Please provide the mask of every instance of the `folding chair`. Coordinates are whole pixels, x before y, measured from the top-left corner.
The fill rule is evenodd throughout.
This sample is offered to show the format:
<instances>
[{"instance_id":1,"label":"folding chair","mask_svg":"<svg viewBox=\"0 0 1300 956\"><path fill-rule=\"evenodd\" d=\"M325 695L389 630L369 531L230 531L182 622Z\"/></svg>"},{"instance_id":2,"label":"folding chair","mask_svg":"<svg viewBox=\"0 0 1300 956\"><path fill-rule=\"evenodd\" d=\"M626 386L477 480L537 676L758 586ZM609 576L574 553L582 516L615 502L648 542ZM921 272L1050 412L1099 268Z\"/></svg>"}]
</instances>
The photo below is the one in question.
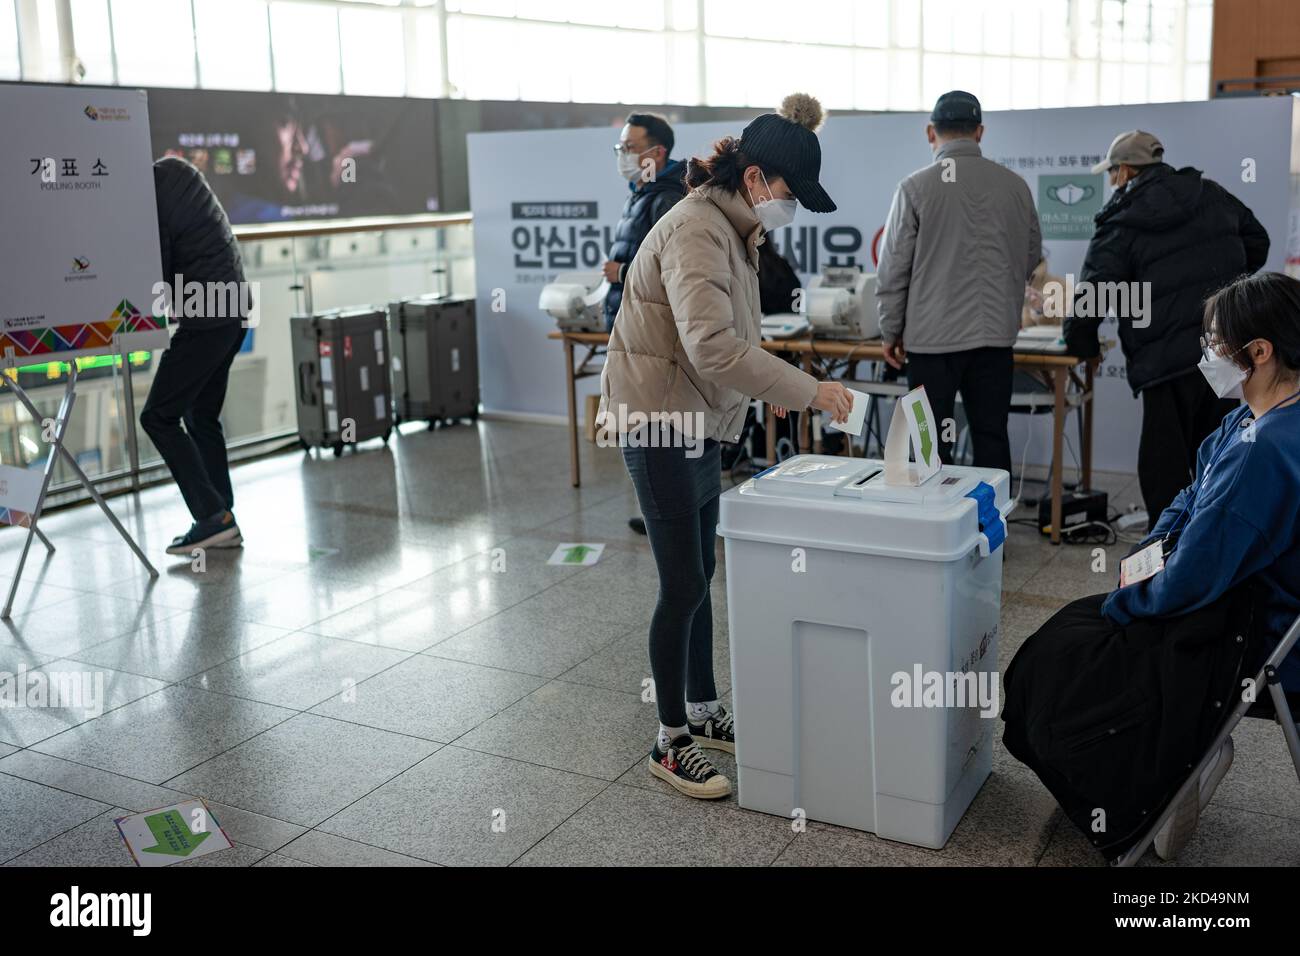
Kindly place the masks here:
<instances>
[{"instance_id":1,"label":"folding chair","mask_svg":"<svg viewBox=\"0 0 1300 956\"><path fill-rule=\"evenodd\" d=\"M1144 855L1165 823L1173 816L1179 803L1199 785L1203 772L1217 756L1220 749L1244 717L1274 717L1281 726L1296 773L1300 779L1300 740L1291 703L1281 684L1278 668L1300 639L1300 615L1295 620L1264 663L1255 679L1255 689L1267 686L1272 705L1271 714L1265 702L1242 699L1233 710L1199 762L1169 803L1136 844L1112 862L1115 867L1132 867Z\"/></svg>"}]
</instances>

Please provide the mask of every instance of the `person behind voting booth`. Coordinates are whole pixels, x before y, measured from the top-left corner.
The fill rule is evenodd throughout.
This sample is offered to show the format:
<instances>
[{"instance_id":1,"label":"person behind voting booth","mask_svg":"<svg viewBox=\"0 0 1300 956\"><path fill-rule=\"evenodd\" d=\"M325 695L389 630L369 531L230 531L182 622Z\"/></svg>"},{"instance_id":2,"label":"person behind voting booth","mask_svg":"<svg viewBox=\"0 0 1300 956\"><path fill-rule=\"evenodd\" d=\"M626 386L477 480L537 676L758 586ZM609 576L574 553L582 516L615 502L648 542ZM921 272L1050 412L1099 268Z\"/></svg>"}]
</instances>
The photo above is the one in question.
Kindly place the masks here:
<instances>
[{"instance_id":1,"label":"person behind voting booth","mask_svg":"<svg viewBox=\"0 0 1300 956\"><path fill-rule=\"evenodd\" d=\"M168 554L189 555L197 548L234 548L244 541L233 515L233 493L221 419L230 368L244 341L246 316L240 313L253 303L246 297L241 256L225 211L201 172L182 158L164 157L153 164L164 282L173 290L172 312L179 324L162 356L139 421L165 461L194 519L190 531L176 537L166 550ZM182 300L183 287L193 281L206 289L210 283L236 283L241 291L233 296L204 296L200 315L193 315L189 299ZM208 303L218 300L238 308L218 308L218 314L207 314Z\"/></svg>"},{"instance_id":2,"label":"person behind voting booth","mask_svg":"<svg viewBox=\"0 0 1300 956\"><path fill-rule=\"evenodd\" d=\"M844 422L852 409L851 396L841 384L818 380L760 348L758 248L767 235L792 221L797 203L816 213L837 208L818 181L822 154L816 133L824 116L818 100L800 93L787 97L778 112L757 116L737 138L720 139L710 157L690 160L685 178L690 191L650 232L629 269L602 376L598 424L617 434L645 521L658 576L659 595L649 628L649 655L661 728L648 760L649 771L689 796L718 799L731 793L731 781L717 772L701 748L734 752L736 731L731 713L719 702L713 672L710 584L716 561L715 539L721 489L719 441L737 441L751 397L788 409L817 408Z\"/></svg>"},{"instance_id":3,"label":"person behind voting booth","mask_svg":"<svg viewBox=\"0 0 1300 956\"><path fill-rule=\"evenodd\" d=\"M614 231L614 239L603 267L604 278L610 283L604 303L606 330L612 329L621 301L626 274L639 248L651 229L687 192L684 182L685 164L670 157L675 141L672 127L663 116L651 113L633 113L628 116L615 148L618 171L628 182L629 193Z\"/></svg>"},{"instance_id":4,"label":"person behind voting booth","mask_svg":"<svg viewBox=\"0 0 1300 956\"><path fill-rule=\"evenodd\" d=\"M1119 338L1126 361L1128 383L1143 406L1137 470L1150 528L1191 477L1199 446L1237 402L1216 395L1196 371L1203 302L1209 294L1237 276L1259 270L1267 259L1270 242L1266 231L1242 201L1192 167L1176 169L1163 161L1164 147L1152 133L1134 130L1117 135L1094 172L1108 171L1115 193L1098 213L1080 275L1076 303L1092 297L1092 308L1076 308L1063 324L1068 353L1088 358L1099 354L1099 291L1126 283L1131 289L1127 314L1117 316ZM1133 300L1139 295L1142 315Z\"/></svg>"},{"instance_id":5,"label":"person behind voting booth","mask_svg":"<svg viewBox=\"0 0 1300 956\"><path fill-rule=\"evenodd\" d=\"M1042 257L1038 217L1028 185L1022 177L982 156L979 144L984 128L979 100L970 93L955 90L938 97L926 130L935 162L902 180L894 196L879 253L876 295L886 362L898 370L906 364L910 387L924 386L937 422L953 419L956 395L960 393L970 431L975 466L1011 471L1011 451L1007 429L1013 381L1013 347L1019 331L1026 284ZM952 443L941 427L939 449L942 462L952 463Z\"/></svg>"},{"instance_id":6,"label":"person behind voting booth","mask_svg":"<svg viewBox=\"0 0 1300 956\"><path fill-rule=\"evenodd\" d=\"M628 181L629 193L616 226L608 260L603 264L603 274L609 285L604 304L606 331L612 329L621 301L625 276L641 244L651 229L686 193L684 182L685 164L670 157L675 142L672 127L663 116L651 113L632 113L627 117L618 142L614 147L619 175ZM646 534L644 521L639 515L628 520L629 527L638 534Z\"/></svg>"},{"instance_id":7,"label":"person behind voting booth","mask_svg":"<svg viewBox=\"0 0 1300 956\"><path fill-rule=\"evenodd\" d=\"M1300 611L1300 511L1295 504L1300 481L1300 282L1276 272L1241 278L1211 297L1204 309L1200 375L1219 396L1240 390L1246 404L1230 412L1198 449L1195 478L1160 515L1149 535L1121 565L1120 588L1068 604L1023 644L1004 675L1007 750L1037 773L1074 822L1109 857L1117 856L1138 840L1145 823L1165 807L1234 707L1244 679L1252 676ZM1155 840L1157 855L1170 860L1184 846L1234 756L1231 737ZM1279 672L1286 692L1300 691L1300 648L1287 656Z\"/></svg>"}]
</instances>

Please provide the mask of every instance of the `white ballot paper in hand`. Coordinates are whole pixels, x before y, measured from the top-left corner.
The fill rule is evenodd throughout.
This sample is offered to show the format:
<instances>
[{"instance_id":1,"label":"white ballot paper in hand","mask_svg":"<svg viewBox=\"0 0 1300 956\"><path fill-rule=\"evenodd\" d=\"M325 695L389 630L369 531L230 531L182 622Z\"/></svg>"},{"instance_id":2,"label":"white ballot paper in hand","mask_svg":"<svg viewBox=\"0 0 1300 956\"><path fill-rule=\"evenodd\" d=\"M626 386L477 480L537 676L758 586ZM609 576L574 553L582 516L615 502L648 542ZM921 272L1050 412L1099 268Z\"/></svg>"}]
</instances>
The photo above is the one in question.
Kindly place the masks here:
<instances>
[{"instance_id":1,"label":"white ballot paper in hand","mask_svg":"<svg viewBox=\"0 0 1300 956\"><path fill-rule=\"evenodd\" d=\"M831 428L841 431L854 436L860 436L865 422L865 416L872 397L868 394L851 389L847 389L852 398L852 409L847 421L843 423L829 422Z\"/></svg>"}]
</instances>

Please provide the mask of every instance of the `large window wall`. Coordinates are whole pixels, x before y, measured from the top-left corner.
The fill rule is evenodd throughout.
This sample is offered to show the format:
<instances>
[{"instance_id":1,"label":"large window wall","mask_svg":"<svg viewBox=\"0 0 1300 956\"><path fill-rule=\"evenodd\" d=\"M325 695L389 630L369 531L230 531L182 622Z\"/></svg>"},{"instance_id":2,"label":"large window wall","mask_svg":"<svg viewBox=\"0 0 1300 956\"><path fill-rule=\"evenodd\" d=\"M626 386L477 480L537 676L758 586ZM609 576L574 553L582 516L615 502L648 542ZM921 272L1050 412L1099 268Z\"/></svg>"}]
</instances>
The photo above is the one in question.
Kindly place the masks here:
<instances>
[{"instance_id":1,"label":"large window wall","mask_svg":"<svg viewBox=\"0 0 1300 956\"><path fill-rule=\"evenodd\" d=\"M799 0L498 0L0 0L0 79L68 81L79 67L87 83L472 98L768 107L794 85L813 90L833 109L914 110L927 108L941 91L956 87L973 90L990 109L1207 99L1213 0Z\"/></svg>"}]
</instances>

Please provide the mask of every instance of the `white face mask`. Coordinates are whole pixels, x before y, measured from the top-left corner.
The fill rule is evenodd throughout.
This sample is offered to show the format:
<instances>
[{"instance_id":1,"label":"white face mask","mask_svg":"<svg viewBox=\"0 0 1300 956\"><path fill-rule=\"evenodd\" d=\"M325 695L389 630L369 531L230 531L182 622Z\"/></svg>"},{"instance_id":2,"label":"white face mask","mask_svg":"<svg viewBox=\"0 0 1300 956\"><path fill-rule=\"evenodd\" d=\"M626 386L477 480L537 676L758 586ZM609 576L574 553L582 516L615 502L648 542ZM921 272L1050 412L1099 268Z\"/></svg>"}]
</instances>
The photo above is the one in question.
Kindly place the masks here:
<instances>
[{"instance_id":1,"label":"white face mask","mask_svg":"<svg viewBox=\"0 0 1300 956\"><path fill-rule=\"evenodd\" d=\"M754 211L765 232L772 233L790 224L794 219L797 208L797 202L793 199L775 199L764 175L760 169L760 174L771 198L755 201L751 189L749 195Z\"/></svg>"},{"instance_id":2,"label":"white face mask","mask_svg":"<svg viewBox=\"0 0 1300 956\"><path fill-rule=\"evenodd\" d=\"M1214 354L1207 350L1203 352L1203 358L1197 365L1211 388L1219 398L1242 398L1241 384L1247 379L1249 373L1234 363L1229 356Z\"/></svg>"},{"instance_id":3,"label":"white face mask","mask_svg":"<svg viewBox=\"0 0 1300 956\"><path fill-rule=\"evenodd\" d=\"M620 174L629 181L634 181L642 174L641 157L624 150L617 152L617 165Z\"/></svg>"}]
</instances>

